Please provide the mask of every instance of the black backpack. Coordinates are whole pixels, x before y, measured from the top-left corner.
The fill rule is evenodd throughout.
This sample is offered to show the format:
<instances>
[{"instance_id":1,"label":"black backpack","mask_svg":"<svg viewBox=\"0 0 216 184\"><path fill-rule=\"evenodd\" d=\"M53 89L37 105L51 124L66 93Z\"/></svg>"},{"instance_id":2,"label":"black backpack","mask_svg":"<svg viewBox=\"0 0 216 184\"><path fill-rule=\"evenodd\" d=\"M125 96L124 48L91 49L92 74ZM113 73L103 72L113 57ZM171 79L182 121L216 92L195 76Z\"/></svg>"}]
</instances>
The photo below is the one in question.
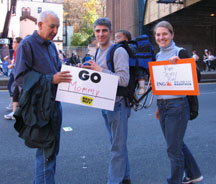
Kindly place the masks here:
<instances>
[{"instance_id":1,"label":"black backpack","mask_svg":"<svg viewBox=\"0 0 216 184\"><path fill-rule=\"evenodd\" d=\"M109 49L106 57L107 61L107 65L109 69L113 72L115 72L114 69L114 63L113 59L114 57L114 53L117 48L122 47L126 50L129 56L129 69L130 77L129 82L127 87L118 86L117 91L117 96L123 96L129 100L130 106L132 106L134 102L134 94L138 84L138 79L137 81L136 75L138 68L138 61L136 58L136 42L131 41L130 44L125 41L124 41L117 44L111 46L111 48ZM132 60L134 64L135 63L136 63L135 66L131 66L130 64Z\"/></svg>"},{"instance_id":2,"label":"black backpack","mask_svg":"<svg viewBox=\"0 0 216 184\"><path fill-rule=\"evenodd\" d=\"M117 96L124 96L126 100L127 98L129 101L130 107L139 102L135 94L135 91L138 86L138 80L136 76L139 66L140 67L146 68L140 63L142 63L137 56L138 52L137 53L138 43L135 41L130 41L128 42L124 41L117 44L112 45L108 51L108 52L106 57L108 69L115 73L114 68L114 63L113 59L114 57L114 53L117 48L122 47L126 50L129 56L129 70L130 76L129 83L127 87L118 86L117 92ZM151 48L150 50L149 48L149 52L144 51L144 57L141 58L145 60L145 67L147 62L154 60L154 55ZM95 59L96 58L98 50L97 50L95 55ZM149 44L149 47L153 48L151 44ZM147 91L147 92L151 91L151 89ZM143 95L142 100L144 96L145 95ZM145 69L148 70L148 68Z\"/></svg>"},{"instance_id":3,"label":"black backpack","mask_svg":"<svg viewBox=\"0 0 216 184\"><path fill-rule=\"evenodd\" d=\"M154 48L149 39L149 36L145 34L135 37L134 39L137 44L136 50L136 54L135 55L138 61L138 66L148 70L149 69L148 62L153 61L155 60L154 55ZM133 64L132 62L131 65L135 66L134 62Z\"/></svg>"}]
</instances>

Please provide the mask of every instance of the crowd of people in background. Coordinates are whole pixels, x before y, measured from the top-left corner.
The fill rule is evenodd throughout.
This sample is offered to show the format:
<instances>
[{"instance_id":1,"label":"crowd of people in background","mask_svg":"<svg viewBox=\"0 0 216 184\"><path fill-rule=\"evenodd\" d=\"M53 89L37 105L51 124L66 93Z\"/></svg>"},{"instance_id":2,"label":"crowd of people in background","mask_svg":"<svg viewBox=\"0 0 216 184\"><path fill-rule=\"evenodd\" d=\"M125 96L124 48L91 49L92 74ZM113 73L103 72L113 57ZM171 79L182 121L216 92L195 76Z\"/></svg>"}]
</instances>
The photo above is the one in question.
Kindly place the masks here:
<instances>
[{"instance_id":1,"label":"crowd of people in background","mask_svg":"<svg viewBox=\"0 0 216 184\"><path fill-rule=\"evenodd\" d=\"M90 57L91 60L94 57L89 55L91 54L86 53L84 57L80 57L80 56L74 53L71 54L71 56L66 55L64 51L59 49L58 52L60 61L64 64L68 65L75 66L80 63L82 63L86 61L86 58ZM12 62L16 61L14 59L14 55L12 58L8 55L1 59L0 60L0 77L11 77L11 73L13 69L14 63ZM15 50L13 47L13 52L14 54Z\"/></svg>"},{"instance_id":2,"label":"crowd of people in background","mask_svg":"<svg viewBox=\"0 0 216 184\"><path fill-rule=\"evenodd\" d=\"M74 53L71 53L73 54L69 57L65 54L63 50L59 50L58 52L59 54L59 58L62 63L68 65L75 66L79 63L81 62L80 59L80 57Z\"/></svg>"},{"instance_id":3,"label":"crowd of people in background","mask_svg":"<svg viewBox=\"0 0 216 184\"><path fill-rule=\"evenodd\" d=\"M195 60L198 65L198 62L201 58L202 60L202 64L204 64L203 71L215 71L216 63L216 57L207 49L205 49L204 52L202 59L197 53L196 50L193 50L192 54L193 53L192 57L195 59Z\"/></svg>"}]
</instances>

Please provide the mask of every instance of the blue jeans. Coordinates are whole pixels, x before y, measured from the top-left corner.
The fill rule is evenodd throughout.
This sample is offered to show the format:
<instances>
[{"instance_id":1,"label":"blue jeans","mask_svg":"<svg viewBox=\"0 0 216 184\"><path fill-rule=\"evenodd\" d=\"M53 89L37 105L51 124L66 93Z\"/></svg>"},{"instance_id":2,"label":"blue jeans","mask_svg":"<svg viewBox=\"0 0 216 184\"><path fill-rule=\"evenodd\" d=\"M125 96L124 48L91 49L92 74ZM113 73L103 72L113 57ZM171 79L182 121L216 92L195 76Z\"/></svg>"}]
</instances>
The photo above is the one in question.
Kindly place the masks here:
<instances>
[{"instance_id":1,"label":"blue jeans","mask_svg":"<svg viewBox=\"0 0 216 184\"><path fill-rule=\"evenodd\" d=\"M36 152L36 159L35 166L36 164L35 173L35 177L34 184L55 184L55 178L56 160L56 155L52 160L48 161L46 159L44 149L40 148L38 148Z\"/></svg>"},{"instance_id":2,"label":"blue jeans","mask_svg":"<svg viewBox=\"0 0 216 184\"><path fill-rule=\"evenodd\" d=\"M13 97L13 92L12 85L14 82L14 74L12 73L10 73L10 77L8 81L8 88L10 96L11 97Z\"/></svg>"},{"instance_id":3,"label":"blue jeans","mask_svg":"<svg viewBox=\"0 0 216 184\"><path fill-rule=\"evenodd\" d=\"M5 76L8 76L8 65L9 65L8 61L3 61L3 72Z\"/></svg>"},{"instance_id":4,"label":"blue jeans","mask_svg":"<svg viewBox=\"0 0 216 184\"><path fill-rule=\"evenodd\" d=\"M171 164L171 176L167 180L167 184L181 184L184 173L185 171L185 176L191 178L197 178L201 176L199 168L196 162L191 153L185 144L183 140L187 126L189 118L189 106L187 98L176 98L178 99L161 100L157 100L157 102L159 113L159 118L161 126L167 145L167 151Z\"/></svg>"},{"instance_id":5,"label":"blue jeans","mask_svg":"<svg viewBox=\"0 0 216 184\"><path fill-rule=\"evenodd\" d=\"M108 175L108 184L122 184L122 181L126 179L130 179L130 170L128 156L127 146L128 124L128 119L130 115L130 108L126 106L124 98L120 101L115 103L114 111L112 111L102 110L102 114L105 120L105 124L108 131L111 144L111 158L109 166Z\"/></svg>"},{"instance_id":6,"label":"blue jeans","mask_svg":"<svg viewBox=\"0 0 216 184\"><path fill-rule=\"evenodd\" d=\"M56 161L56 157L59 151L60 141L60 134L62 119L62 109L60 103L59 104L59 112L58 110L59 116L59 123L58 138L58 143L55 156L51 159L49 160L47 160L45 156L45 152L43 148L37 148L36 154L35 169L35 173L34 184L55 184L55 179Z\"/></svg>"}]
</instances>

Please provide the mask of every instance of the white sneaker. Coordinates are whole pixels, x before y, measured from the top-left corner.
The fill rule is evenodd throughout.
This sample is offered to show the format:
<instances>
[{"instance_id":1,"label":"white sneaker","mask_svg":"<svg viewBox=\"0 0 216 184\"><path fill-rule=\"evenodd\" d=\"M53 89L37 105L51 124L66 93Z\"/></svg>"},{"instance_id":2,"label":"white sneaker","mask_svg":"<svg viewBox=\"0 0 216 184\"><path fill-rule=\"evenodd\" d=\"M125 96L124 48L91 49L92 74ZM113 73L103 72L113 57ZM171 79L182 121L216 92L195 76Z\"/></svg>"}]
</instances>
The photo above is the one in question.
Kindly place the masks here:
<instances>
[{"instance_id":1,"label":"white sneaker","mask_svg":"<svg viewBox=\"0 0 216 184\"><path fill-rule=\"evenodd\" d=\"M13 104L11 103L5 108L8 110L13 110Z\"/></svg>"},{"instance_id":2,"label":"white sneaker","mask_svg":"<svg viewBox=\"0 0 216 184\"><path fill-rule=\"evenodd\" d=\"M203 180L203 176L200 176L200 177L192 179L185 177L184 178L182 182L182 184L187 184L199 182Z\"/></svg>"},{"instance_id":3,"label":"white sneaker","mask_svg":"<svg viewBox=\"0 0 216 184\"><path fill-rule=\"evenodd\" d=\"M8 114L3 116L5 117L4 118L7 120L15 120L14 115L13 117L14 113L15 112L12 112Z\"/></svg>"},{"instance_id":4,"label":"white sneaker","mask_svg":"<svg viewBox=\"0 0 216 184\"><path fill-rule=\"evenodd\" d=\"M138 93L138 95L143 95L145 92L145 88L144 87L140 87Z\"/></svg>"}]
</instances>

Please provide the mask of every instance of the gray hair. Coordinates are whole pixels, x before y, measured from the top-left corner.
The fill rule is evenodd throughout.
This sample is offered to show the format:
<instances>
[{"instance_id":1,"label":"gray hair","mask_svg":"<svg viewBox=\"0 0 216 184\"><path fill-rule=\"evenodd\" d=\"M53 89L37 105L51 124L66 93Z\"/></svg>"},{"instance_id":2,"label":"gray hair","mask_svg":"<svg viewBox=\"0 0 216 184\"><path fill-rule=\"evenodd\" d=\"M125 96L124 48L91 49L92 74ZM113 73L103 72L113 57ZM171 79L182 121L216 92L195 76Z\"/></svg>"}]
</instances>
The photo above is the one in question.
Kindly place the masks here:
<instances>
[{"instance_id":1,"label":"gray hair","mask_svg":"<svg viewBox=\"0 0 216 184\"><path fill-rule=\"evenodd\" d=\"M54 12L50 10L46 10L48 11L43 11L39 16L37 20L37 24L39 22L44 22L47 16L48 15L52 15L54 17L58 18L58 15Z\"/></svg>"},{"instance_id":2,"label":"gray hair","mask_svg":"<svg viewBox=\"0 0 216 184\"><path fill-rule=\"evenodd\" d=\"M106 17L101 17L103 18L98 18L94 23L94 30L95 28L95 27L99 25L103 25L108 27L110 31L112 31L112 27L110 19Z\"/></svg>"},{"instance_id":3,"label":"gray hair","mask_svg":"<svg viewBox=\"0 0 216 184\"><path fill-rule=\"evenodd\" d=\"M155 35L155 33L156 29L159 27L163 27L168 29L171 34L175 33L174 32L173 27L168 21L161 21L155 25L153 31Z\"/></svg>"}]
</instances>

